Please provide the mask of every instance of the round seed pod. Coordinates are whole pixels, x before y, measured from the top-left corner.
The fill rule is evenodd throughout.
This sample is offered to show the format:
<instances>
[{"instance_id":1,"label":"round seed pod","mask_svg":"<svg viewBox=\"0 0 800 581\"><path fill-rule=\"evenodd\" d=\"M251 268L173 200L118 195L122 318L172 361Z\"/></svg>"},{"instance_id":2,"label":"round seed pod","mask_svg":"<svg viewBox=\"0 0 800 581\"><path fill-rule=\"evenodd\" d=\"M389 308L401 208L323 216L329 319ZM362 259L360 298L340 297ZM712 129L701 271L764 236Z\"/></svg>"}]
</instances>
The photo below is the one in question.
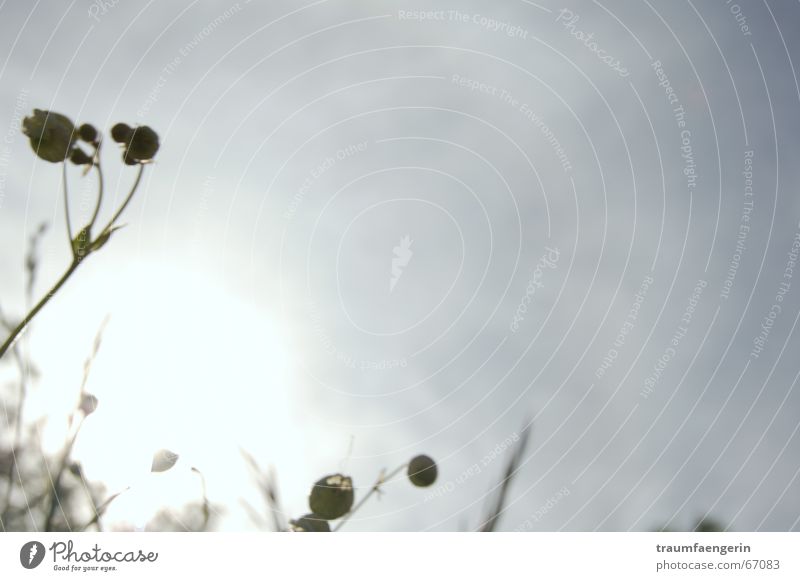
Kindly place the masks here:
<instances>
[{"instance_id":1,"label":"round seed pod","mask_svg":"<svg viewBox=\"0 0 800 581\"><path fill-rule=\"evenodd\" d=\"M130 139L132 133L132 129L127 124L123 123L117 123L112 127L111 132L111 136L114 141L120 143L127 143Z\"/></svg>"},{"instance_id":2,"label":"round seed pod","mask_svg":"<svg viewBox=\"0 0 800 581\"><path fill-rule=\"evenodd\" d=\"M324 477L315 483L309 497L309 505L312 512L324 519L332 520L341 517L351 510L354 500L354 492L351 478L340 474L335 474Z\"/></svg>"},{"instance_id":3,"label":"round seed pod","mask_svg":"<svg viewBox=\"0 0 800 581\"><path fill-rule=\"evenodd\" d=\"M426 455L418 455L410 461L407 471L408 477L412 484L419 487L426 487L432 485L436 480L438 473L437 465L433 459Z\"/></svg>"},{"instance_id":4,"label":"round seed pod","mask_svg":"<svg viewBox=\"0 0 800 581\"><path fill-rule=\"evenodd\" d=\"M54 163L61 162L69 157L76 137L75 127L68 117L60 114L44 110L34 109L32 116L23 118L22 130L25 135L29 137L31 147L41 159Z\"/></svg>"},{"instance_id":5,"label":"round seed pod","mask_svg":"<svg viewBox=\"0 0 800 581\"><path fill-rule=\"evenodd\" d=\"M331 532L331 531L328 521L313 513L309 513L298 519L290 521L291 530L295 532Z\"/></svg>"},{"instance_id":6,"label":"round seed pod","mask_svg":"<svg viewBox=\"0 0 800 581\"><path fill-rule=\"evenodd\" d=\"M78 132L81 139L86 142L94 144L97 143L98 137L98 133L95 127L90 124L83 123L79 128Z\"/></svg>"},{"instance_id":7,"label":"round seed pod","mask_svg":"<svg viewBox=\"0 0 800 581\"><path fill-rule=\"evenodd\" d=\"M157 133L149 127L145 126L141 126L133 129L128 144L126 156L130 156L139 161L144 161L151 160L155 155L159 148L159 139Z\"/></svg>"},{"instance_id":8,"label":"round seed pod","mask_svg":"<svg viewBox=\"0 0 800 581\"><path fill-rule=\"evenodd\" d=\"M72 151L70 155L70 160L73 164L78 165L89 165L93 163L92 157L87 154L82 150L76 146Z\"/></svg>"}]
</instances>

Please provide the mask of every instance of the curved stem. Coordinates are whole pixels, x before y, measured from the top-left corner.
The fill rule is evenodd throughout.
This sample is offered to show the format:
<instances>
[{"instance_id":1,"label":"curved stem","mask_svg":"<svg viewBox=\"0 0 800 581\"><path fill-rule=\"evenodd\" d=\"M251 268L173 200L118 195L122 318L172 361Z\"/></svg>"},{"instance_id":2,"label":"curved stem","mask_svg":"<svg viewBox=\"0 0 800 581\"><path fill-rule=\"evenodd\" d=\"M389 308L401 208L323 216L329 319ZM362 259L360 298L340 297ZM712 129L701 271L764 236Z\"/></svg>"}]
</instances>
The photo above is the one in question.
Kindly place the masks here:
<instances>
[{"instance_id":1,"label":"curved stem","mask_svg":"<svg viewBox=\"0 0 800 581\"><path fill-rule=\"evenodd\" d=\"M66 271L53 287L25 317L15 328L0 347L0 360L8 350L15 342L19 335L24 331L28 324L58 291L78 267L83 259L88 255L81 257L76 255L71 239L70 244L73 254L73 260L69 267ZM125 200L109 222L101 231L101 235L109 231L121 215L131 200L140 182L144 169L144 165L140 165L138 174ZM67 202L66 177L66 169L64 169L65 199ZM67 221L68 230L70 237L72 236L70 221L68 216ZM99 205L97 211L99 211Z\"/></svg>"},{"instance_id":2,"label":"curved stem","mask_svg":"<svg viewBox=\"0 0 800 581\"><path fill-rule=\"evenodd\" d=\"M100 210L104 192L104 183L103 174L99 159L100 149L100 144L98 144L96 150L93 162L94 166L97 170L98 174L98 193L97 202L91 219L88 226L90 232L96 221Z\"/></svg>"},{"instance_id":3,"label":"curved stem","mask_svg":"<svg viewBox=\"0 0 800 581\"><path fill-rule=\"evenodd\" d=\"M42 297L37 304L13 330L8 337L0 347L0 360L8 350L15 342L17 338L25 329L30 322L58 291L78 267L81 260L75 257L69 267L48 293Z\"/></svg>"},{"instance_id":4,"label":"curved stem","mask_svg":"<svg viewBox=\"0 0 800 581\"><path fill-rule=\"evenodd\" d=\"M140 164L137 176L126 198L120 207L108 223L101 231L101 235L109 230L114 225L125 209L131 200L140 182L145 166Z\"/></svg>"},{"instance_id":5,"label":"curved stem","mask_svg":"<svg viewBox=\"0 0 800 581\"><path fill-rule=\"evenodd\" d=\"M73 236L71 224L69 204L68 194L67 171L67 163L62 161L63 190L64 196L65 216L67 232L71 251L74 257L73 242ZM2 357L1 353L0 357Z\"/></svg>"},{"instance_id":6,"label":"curved stem","mask_svg":"<svg viewBox=\"0 0 800 581\"><path fill-rule=\"evenodd\" d=\"M335 528L332 530L335 532L342 528L343 525L348 521L351 516L359 510L374 493L379 492L381 486L407 467L409 464L403 464L387 475L382 472L379 476L376 482L366 495L346 514L342 518Z\"/></svg>"}]
</instances>

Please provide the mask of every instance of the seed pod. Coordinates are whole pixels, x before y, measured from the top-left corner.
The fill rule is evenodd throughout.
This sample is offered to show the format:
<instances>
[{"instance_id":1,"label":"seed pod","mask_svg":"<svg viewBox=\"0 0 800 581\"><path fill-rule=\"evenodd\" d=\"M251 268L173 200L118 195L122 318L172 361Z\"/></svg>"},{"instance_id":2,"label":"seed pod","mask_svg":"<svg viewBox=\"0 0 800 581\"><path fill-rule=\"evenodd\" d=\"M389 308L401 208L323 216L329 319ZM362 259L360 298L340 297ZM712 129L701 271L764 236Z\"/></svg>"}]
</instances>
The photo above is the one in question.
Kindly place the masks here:
<instances>
[{"instance_id":1,"label":"seed pod","mask_svg":"<svg viewBox=\"0 0 800 581\"><path fill-rule=\"evenodd\" d=\"M157 133L147 126L141 126L134 129L130 137L127 148L126 157L131 157L138 161L144 161L151 160L155 155L159 148L159 139Z\"/></svg>"},{"instance_id":2,"label":"seed pod","mask_svg":"<svg viewBox=\"0 0 800 581\"><path fill-rule=\"evenodd\" d=\"M98 133L95 127L90 124L84 123L79 127L78 131L80 138L84 141L88 143L96 144L98 139Z\"/></svg>"},{"instance_id":3,"label":"seed pod","mask_svg":"<svg viewBox=\"0 0 800 581\"><path fill-rule=\"evenodd\" d=\"M31 147L40 158L53 163L61 162L68 158L73 147L76 134L74 125L66 116L56 113L42 110L34 109L33 115L24 118L22 126L23 133L29 137Z\"/></svg>"},{"instance_id":4,"label":"seed pod","mask_svg":"<svg viewBox=\"0 0 800 581\"><path fill-rule=\"evenodd\" d=\"M295 532L331 532L328 521L313 513L309 513L298 519L290 521L291 530Z\"/></svg>"},{"instance_id":5,"label":"seed pod","mask_svg":"<svg viewBox=\"0 0 800 581\"><path fill-rule=\"evenodd\" d=\"M72 152L70 155L70 160L73 164L78 165L88 165L93 163L92 157L87 154L82 150L77 147L72 150Z\"/></svg>"},{"instance_id":6,"label":"seed pod","mask_svg":"<svg viewBox=\"0 0 800 581\"><path fill-rule=\"evenodd\" d=\"M333 474L325 477L316 482L312 489L309 499L309 505L312 512L322 518L330 520L337 519L350 511L354 501L354 493L351 478L340 474Z\"/></svg>"},{"instance_id":7,"label":"seed pod","mask_svg":"<svg viewBox=\"0 0 800 581\"><path fill-rule=\"evenodd\" d=\"M116 142L121 143L127 143L130 139L131 134L133 130L127 124L123 123L118 123L112 127L111 132L112 139Z\"/></svg>"},{"instance_id":8,"label":"seed pod","mask_svg":"<svg viewBox=\"0 0 800 581\"><path fill-rule=\"evenodd\" d=\"M420 487L426 487L432 485L436 480L438 473L437 465L433 459L425 455L418 455L410 461L407 472L409 479L413 485Z\"/></svg>"}]
</instances>

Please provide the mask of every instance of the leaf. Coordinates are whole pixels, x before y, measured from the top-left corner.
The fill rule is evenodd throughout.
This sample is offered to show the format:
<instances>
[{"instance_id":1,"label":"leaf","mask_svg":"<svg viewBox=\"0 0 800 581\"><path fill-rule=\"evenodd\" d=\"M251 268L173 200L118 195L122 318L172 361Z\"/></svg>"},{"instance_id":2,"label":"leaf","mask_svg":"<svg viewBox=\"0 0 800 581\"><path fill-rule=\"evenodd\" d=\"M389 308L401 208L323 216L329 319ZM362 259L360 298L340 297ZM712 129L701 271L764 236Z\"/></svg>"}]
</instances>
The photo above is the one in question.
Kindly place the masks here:
<instances>
[{"instance_id":1,"label":"leaf","mask_svg":"<svg viewBox=\"0 0 800 581\"><path fill-rule=\"evenodd\" d=\"M117 226L113 227L102 233L96 240L91 243L90 250L93 251L99 250L101 248L107 243L113 233L117 230L121 229L124 225L122 226Z\"/></svg>"},{"instance_id":2,"label":"leaf","mask_svg":"<svg viewBox=\"0 0 800 581\"><path fill-rule=\"evenodd\" d=\"M179 455L167 449L161 449L154 454L150 472L164 472L172 468L176 463L179 458Z\"/></svg>"},{"instance_id":3,"label":"leaf","mask_svg":"<svg viewBox=\"0 0 800 581\"><path fill-rule=\"evenodd\" d=\"M90 238L90 231L88 226L80 230L72 242L73 255L77 258L84 258L92 249L92 244Z\"/></svg>"}]
</instances>

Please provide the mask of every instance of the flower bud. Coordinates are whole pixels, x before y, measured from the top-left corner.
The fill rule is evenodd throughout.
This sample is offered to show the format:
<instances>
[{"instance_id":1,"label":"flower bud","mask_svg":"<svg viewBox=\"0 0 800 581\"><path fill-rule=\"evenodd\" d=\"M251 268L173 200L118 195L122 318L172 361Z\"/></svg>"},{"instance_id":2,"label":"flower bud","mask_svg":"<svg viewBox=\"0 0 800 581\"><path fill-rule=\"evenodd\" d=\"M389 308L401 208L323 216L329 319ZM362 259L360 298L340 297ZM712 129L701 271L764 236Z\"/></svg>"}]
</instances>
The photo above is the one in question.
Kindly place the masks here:
<instances>
[{"instance_id":1,"label":"flower bud","mask_svg":"<svg viewBox=\"0 0 800 581\"><path fill-rule=\"evenodd\" d=\"M407 471L408 477L412 484L419 487L426 487L432 485L436 480L438 473L437 465L433 459L425 455L418 455L410 461Z\"/></svg>"},{"instance_id":2,"label":"flower bud","mask_svg":"<svg viewBox=\"0 0 800 581\"><path fill-rule=\"evenodd\" d=\"M130 139L131 134L132 130L127 124L123 123L118 123L112 127L111 132L112 139L116 142L121 143L127 143Z\"/></svg>"},{"instance_id":3,"label":"flower bud","mask_svg":"<svg viewBox=\"0 0 800 581\"><path fill-rule=\"evenodd\" d=\"M339 518L351 510L354 500L354 493L351 478L340 474L333 474L325 477L316 482L312 489L309 499L309 505L312 512L322 518L331 520Z\"/></svg>"},{"instance_id":4,"label":"flower bud","mask_svg":"<svg viewBox=\"0 0 800 581\"><path fill-rule=\"evenodd\" d=\"M84 141L88 143L95 144L98 142L98 133L95 127L90 124L84 123L79 127L78 131L80 138Z\"/></svg>"},{"instance_id":5,"label":"flower bud","mask_svg":"<svg viewBox=\"0 0 800 581\"><path fill-rule=\"evenodd\" d=\"M35 152L40 158L53 163L63 162L70 155L76 135L73 123L65 116L60 114L42 110L34 109L33 115L24 118L22 126L23 133L29 137L31 146Z\"/></svg>"},{"instance_id":6,"label":"flower bud","mask_svg":"<svg viewBox=\"0 0 800 581\"><path fill-rule=\"evenodd\" d=\"M78 165L88 165L93 163L92 157L87 154L82 150L77 147L72 150L70 156L70 160L73 164Z\"/></svg>"},{"instance_id":7,"label":"flower bud","mask_svg":"<svg viewBox=\"0 0 800 581\"><path fill-rule=\"evenodd\" d=\"M144 161L151 160L155 155L159 148L159 139L157 133L149 127L145 126L141 126L134 129L130 137L126 153L126 158L131 157L138 161Z\"/></svg>"}]
</instances>

